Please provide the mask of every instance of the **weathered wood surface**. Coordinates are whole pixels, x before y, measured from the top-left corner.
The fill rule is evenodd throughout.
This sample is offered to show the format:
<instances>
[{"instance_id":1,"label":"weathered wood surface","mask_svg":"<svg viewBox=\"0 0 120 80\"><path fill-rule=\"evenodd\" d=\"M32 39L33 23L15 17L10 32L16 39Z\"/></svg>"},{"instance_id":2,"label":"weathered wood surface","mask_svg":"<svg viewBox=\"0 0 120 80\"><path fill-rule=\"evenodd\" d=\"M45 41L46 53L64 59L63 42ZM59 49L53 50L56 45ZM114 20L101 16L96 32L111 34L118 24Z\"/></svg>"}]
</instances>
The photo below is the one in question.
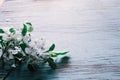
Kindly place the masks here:
<instances>
[{"instance_id":1,"label":"weathered wood surface","mask_svg":"<svg viewBox=\"0 0 120 80\"><path fill-rule=\"evenodd\" d=\"M69 63L67 64L54 71L53 71L48 68L43 69L40 71L32 73L33 72L25 71L21 72L17 71L18 72L14 71L13 72L7 79L8 80L28 80L26 79L33 80L120 80L120 26L120 0L6 0L0 9L0 26L7 29L8 27L15 26L16 28L22 26L21 24L25 21L29 21L33 23L35 29L33 33L33 37L35 38L44 37L48 40L48 43L56 43L57 46L56 51L59 50L66 50L70 51L70 54L71 58Z\"/></svg>"}]
</instances>

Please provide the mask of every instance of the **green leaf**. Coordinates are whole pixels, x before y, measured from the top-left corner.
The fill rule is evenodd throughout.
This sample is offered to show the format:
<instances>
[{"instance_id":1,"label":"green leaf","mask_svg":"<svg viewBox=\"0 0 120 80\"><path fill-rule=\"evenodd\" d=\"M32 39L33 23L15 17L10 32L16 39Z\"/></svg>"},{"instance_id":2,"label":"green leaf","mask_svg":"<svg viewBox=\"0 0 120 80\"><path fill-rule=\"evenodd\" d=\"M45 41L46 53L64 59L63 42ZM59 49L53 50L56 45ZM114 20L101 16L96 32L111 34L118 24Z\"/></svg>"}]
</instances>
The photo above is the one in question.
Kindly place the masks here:
<instances>
[{"instance_id":1,"label":"green leaf","mask_svg":"<svg viewBox=\"0 0 120 80\"><path fill-rule=\"evenodd\" d=\"M32 32L33 30L32 24L29 22L25 23L28 25L28 32Z\"/></svg>"},{"instance_id":2,"label":"green leaf","mask_svg":"<svg viewBox=\"0 0 120 80\"><path fill-rule=\"evenodd\" d=\"M64 55L70 52L68 50L67 52L62 52L58 54L60 55Z\"/></svg>"},{"instance_id":3,"label":"green leaf","mask_svg":"<svg viewBox=\"0 0 120 80\"><path fill-rule=\"evenodd\" d=\"M1 41L0 42L2 46L2 47L6 47L6 44L3 40Z\"/></svg>"},{"instance_id":4,"label":"green leaf","mask_svg":"<svg viewBox=\"0 0 120 80\"><path fill-rule=\"evenodd\" d=\"M48 51L45 52L48 52L53 51L55 48L55 44L52 44Z\"/></svg>"},{"instance_id":5,"label":"green leaf","mask_svg":"<svg viewBox=\"0 0 120 80\"><path fill-rule=\"evenodd\" d=\"M33 31L33 27L31 25L28 29L28 32L32 32Z\"/></svg>"},{"instance_id":6,"label":"green leaf","mask_svg":"<svg viewBox=\"0 0 120 80\"><path fill-rule=\"evenodd\" d=\"M27 32L27 25L26 24L22 24L24 25L22 32L22 35L25 36Z\"/></svg>"},{"instance_id":7,"label":"green leaf","mask_svg":"<svg viewBox=\"0 0 120 80\"><path fill-rule=\"evenodd\" d=\"M51 57L56 57L60 55L64 55L68 53L68 51L66 52L58 52L60 53L53 52L51 55Z\"/></svg>"},{"instance_id":8,"label":"green leaf","mask_svg":"<svg viewBox=\"0 0 120 80\"><path fill-rule=\"evenodd\" d=\"M58 55L54 53L50 55L52 56L50 57L57 57Z\"/></svg>"},{"instance_id":9,"label":"green leaf","mask_svg":"<svg viewBox=\"0 0 120 80\"><path fill-rule=\"evenodd\" d=\"M0 41L2 41L3 40L1 35L0 37Z\"/></svg>"},{"instance_id":10,"label":"green leaf","mask_svg":"<svg viewBox=\"0 0 120 80\"><path fill-rule=\"evenodd\" d=\"M52 58L48 58L47 61L49 64L49 65L52 69L56 69L57 68L56 64Z\"/></svg>"},{"instance_id":11,"label":"green leaf","mask_svg":"<svg viewBox=\"0 0 120 80\"><path fill-rule=\"evenodd\" d=\"M53 51L55 48L55 44L52 44L50 48L49 47L49 51Z\"/></svg>"},{"instance_id":12,"label":"green leaf","mask_svg":"<svg viewBox=\"0 0 120 80\"><path fill-rule=\"evenodd\" d=\"M23 54L19 52L20 53L18 53L14 55L15 57L22 58L23 56Z\"/></svg>"},{"instance_id":13,"label":"green leaf","mask_svg":"<svg viewBox=\"0 0 120 80\"><path fill-rule=\"evenodd\" d=\"M15 34L15 32L14 28L10 28L9 31L10 32Z\"/></svg>"},{"instance_id":14,"label":"green leaf","mask_svg":"<svg viewBox=\"0 0 120 80\"><path fill-rule=\"evenodd\" d=\"M20 46L21 47L24 52L25 50L25 48L28 47L26 43L21 43Z\"/></svg>"},{"instance_id":15,"label":"green leaf","mask_svg":"<svg viewBox=\"0 0 120 80\"><path fill-rule=\"evenodd\" d=\"M0 33L5 33L3 29L0 29Z\"/></svg>"}]
</instances>

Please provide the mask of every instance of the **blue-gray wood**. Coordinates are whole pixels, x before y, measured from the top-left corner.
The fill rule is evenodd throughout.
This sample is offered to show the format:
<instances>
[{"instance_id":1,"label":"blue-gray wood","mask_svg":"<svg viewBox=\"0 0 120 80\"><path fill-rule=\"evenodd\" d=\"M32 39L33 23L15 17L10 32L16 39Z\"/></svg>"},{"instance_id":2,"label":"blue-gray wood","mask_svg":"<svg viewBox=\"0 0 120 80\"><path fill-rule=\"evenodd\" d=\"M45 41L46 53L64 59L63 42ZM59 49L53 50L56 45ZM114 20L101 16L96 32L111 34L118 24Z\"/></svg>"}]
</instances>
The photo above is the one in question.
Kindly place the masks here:
<instances>
[{"instance_id":1,"label":"blue-gray wood","mask_svg":"<svg viewBox=\"0 0 120 80\"><path fill-rule=\"evenodd\" d=\"M67 56L71 57L69 62L65 64L60 64L60 68L59 66L58 69L54 71L47 67L36 72L30 72L25 70L25 71L20 72L19 69L17 71L13 71L6 80L60 80L120 80L120 26L120 0L6 0L2 6L0 8L0 28L8 29L8 28L13 26L17 28L22 27L22 22L27 21L32 22L34 27L33 38L36 39L41 37L45 37L48 45L55 43L57 46L56 51L67 50L71 53Z\"/></svg>"}]
</instances>

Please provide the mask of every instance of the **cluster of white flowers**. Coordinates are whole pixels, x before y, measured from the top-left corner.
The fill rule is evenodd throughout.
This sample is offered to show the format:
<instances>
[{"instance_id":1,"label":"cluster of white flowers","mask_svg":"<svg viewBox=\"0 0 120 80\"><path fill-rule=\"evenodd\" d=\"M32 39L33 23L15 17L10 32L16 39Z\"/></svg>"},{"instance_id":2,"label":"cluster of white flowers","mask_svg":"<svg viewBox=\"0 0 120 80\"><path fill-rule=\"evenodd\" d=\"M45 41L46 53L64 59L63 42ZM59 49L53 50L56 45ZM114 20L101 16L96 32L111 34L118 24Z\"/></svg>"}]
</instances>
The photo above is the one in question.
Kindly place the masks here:
<instances>
[{"instance_id":1,"label":"cluster of white flowers","mask_svg":"<svg viewBox=\"0 0 120 80\"><path fill-rule=\"evenodd\" d=\"M30 33L33 31L32 24L30 23L25 23L23 29L17 29L11 28L10 27L9 32L5 31L2 29L0 29L0 53L1 55L0 60L6 64L6 63L10 65L11 67L15 67L22 64L23 63L27 64L28 65L29 65L30 70L31 68L30 64L31 65L32 65L32 69L33 69L33 65L32 64L36 64L38 65L48 62L51 67L51 68L55 69L56 67L55 62L54 64L54 59L51 57L57 57L59 55L63 55L69 52L56 53L51 51L53 51L55 47L55 44L51 44L53 45L47 50L46 51L45 44L45 39L42 38L35 41L33 41L32 42Z\"/></svg>"},{"instance_id":2,"label":"cluster of white flowers","mask_svg":"<svg viewBox=\"0 0 120 80\"><path fill-rule=\"evenodd\" d=\"M8 61L13 59L16 58L21 61L23 57L20 57L20 58L16 56L13 55L15 55L19 53L20 53L24 56L28 55L31 56L32 56L37 59L41 58L41 56L45 58L45 59L49 57L48 56L47 53L43 53L45 50L45 46L44 48L45 44L45 40L42 38L38 41L33 41L35 42L31 41L31 37L30 34L26 34L26 36L22 36L19 32L18 34L7 34L3 35L3 38L4 42L9 42L9 45L7 45L11 47L8 47L6 52L5 52L3 56L5 61L5 62L9 62ZM20 44L24 43L26 46L24 52L22 49L20 45ZM1 54L3 52L2 45L0 50Z\"/></svg>"}]
</instances>

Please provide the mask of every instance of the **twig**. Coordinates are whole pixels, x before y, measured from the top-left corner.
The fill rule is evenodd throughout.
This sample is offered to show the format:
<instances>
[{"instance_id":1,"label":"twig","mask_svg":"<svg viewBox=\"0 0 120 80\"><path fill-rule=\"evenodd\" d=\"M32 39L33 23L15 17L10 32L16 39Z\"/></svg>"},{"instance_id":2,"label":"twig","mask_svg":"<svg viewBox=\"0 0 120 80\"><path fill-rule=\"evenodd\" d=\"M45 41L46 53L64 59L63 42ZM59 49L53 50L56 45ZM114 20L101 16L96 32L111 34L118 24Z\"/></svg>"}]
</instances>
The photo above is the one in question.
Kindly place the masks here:
<instances>
[{"instance_id":1,"label":"twig","mask_svg":"<svg viewBox=\"0 0 120 80\"><path fill-rule=\"evenodd\" d=\"M3 79L4 80L7 78L14 69L13 67L12 70L11 68Z\"/></svg>"}]
</instances>

